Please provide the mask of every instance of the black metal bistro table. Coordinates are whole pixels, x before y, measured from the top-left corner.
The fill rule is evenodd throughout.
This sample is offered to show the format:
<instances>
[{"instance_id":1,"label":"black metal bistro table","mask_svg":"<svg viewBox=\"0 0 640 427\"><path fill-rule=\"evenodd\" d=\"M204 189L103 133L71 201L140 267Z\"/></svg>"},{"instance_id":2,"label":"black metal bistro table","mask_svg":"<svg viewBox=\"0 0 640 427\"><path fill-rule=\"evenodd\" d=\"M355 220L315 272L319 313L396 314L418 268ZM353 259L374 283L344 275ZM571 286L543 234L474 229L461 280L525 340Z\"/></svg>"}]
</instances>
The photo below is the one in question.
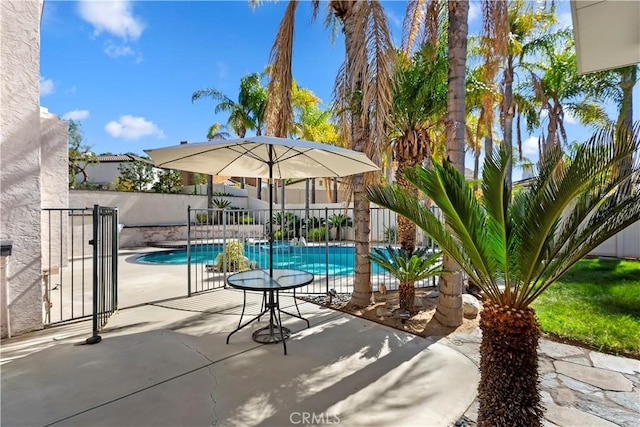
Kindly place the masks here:
<instances>
[{"instance_id":1,"label":"black metal bistro table","mask_svg":"<svg viewBox=\"0 0 640 427\"><path fill-rule=\"evenodd\" d=\"M285 356L287 353L286 340L291 334L290 330L282 325L281 318L281 312L304 320L309 328L309 321L301 316L295 297L295 289L310 284L314 278L313 274L305 271L292 269L273 269L272 277L268 270L249 270L230 275L227 279L227 284L232 287L243 291L243 307L241 317L237 328L227 336L227 345L232 335L268 313L269 317L269 324L264 327L253 332L252 337L254 341L265 344L282 342ZM260 314L243 324L242 320L246 306L246 291L263 292L264 297ZM279 292L284 290L293 290L297 315L281 309L279 302Z\"/></svg>"}]
</instances>

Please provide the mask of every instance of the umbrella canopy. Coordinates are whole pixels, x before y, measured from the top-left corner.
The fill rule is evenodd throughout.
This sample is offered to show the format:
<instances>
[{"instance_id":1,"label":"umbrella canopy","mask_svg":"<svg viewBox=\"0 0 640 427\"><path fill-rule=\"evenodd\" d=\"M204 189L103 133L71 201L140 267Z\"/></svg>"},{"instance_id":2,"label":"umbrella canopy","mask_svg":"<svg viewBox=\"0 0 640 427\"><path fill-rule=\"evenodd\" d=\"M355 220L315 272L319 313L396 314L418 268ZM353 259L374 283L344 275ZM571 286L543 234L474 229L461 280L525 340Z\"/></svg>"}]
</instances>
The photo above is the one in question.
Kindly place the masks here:
<instances>
[{"instance_id":1,"label":"umbrella canopy","mask_svg":"<svg viewBox=\"0 0 640 427\"><path fill-rule=\"evenodd\" d=\"M143 150L151 156L156 166L211 175L236 176L259 178L294 178L339 177L376 170L380 169L363 153L317 142L261 136L255 137L186 144L162 148Z\"/></svg>"},{"instance_id":2,"label":"umbrella canopy","mask_svg":"<svg viewBox=\"0 0 640 427\"><path fill-rule=\"evenodd\" d=\"M310 141L261 136L255 137L187 144L155 149L144 150L152 159L156 166L211 175L236 176L259 178L270 178L269 187L269 218L273 217L273 178L281 179L290 178L341 177L380 169L364 153L325 144ZM270 228L268 235L270 250L269 274L273 277L273 235Z\"/></svg>"}]
</instances>

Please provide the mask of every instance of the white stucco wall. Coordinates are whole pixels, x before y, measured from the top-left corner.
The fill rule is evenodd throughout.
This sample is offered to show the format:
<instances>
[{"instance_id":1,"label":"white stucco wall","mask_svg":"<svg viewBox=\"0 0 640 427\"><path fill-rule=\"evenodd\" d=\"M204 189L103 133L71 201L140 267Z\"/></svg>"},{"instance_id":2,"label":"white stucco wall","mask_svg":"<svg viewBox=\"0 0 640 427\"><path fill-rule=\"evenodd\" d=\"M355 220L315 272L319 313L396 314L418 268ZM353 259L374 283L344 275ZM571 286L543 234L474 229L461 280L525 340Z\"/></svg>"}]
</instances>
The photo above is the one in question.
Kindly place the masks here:
<instances>
[{"instance_id":1,"label":"white stucco wall","mask_svg":"<svg viewBox=\"0 0 640 427\"><path fill-rule=\"evenodd\" d=\"M56 115L52 114L45 108L41 107L40 119L41 129L41 199L43 208L68 208L68 122L60 120ZM41 224L42 236L41 246L42 250L42 269L51 271L54 267L62 267L67 265L67 259L68 213L60 211L56 212L43 211Z\"/></svg>"},{"instance_id":2,"label":"white stucco wall","mask_svg":"<svg viewBox=\"0 0 640 427\"><path fill-rule=\"evenodd\" d=\"M0 120L0 187L0 238L14 240L12 256L8 258L7 277L8 294L7 299L11 336L42 328L41 254L40 249L41 228L40 151L39 64L40 24L42 0L2 0L0 4L0 61L1 65Z\"/></svg>"},{"instance_id":3,"label":"white stucco wall","mask_svg":"<svg viewBox=\"0 0 640 427\"><path fill-rule=\"evenodd\" d=\"M201 196L178 194L141 193L129 192L105 191L69 190L69 206L74 208L81 207L91 207L95 204L119 208L119 223L126 225L138 225L187 224L187 209L189 205L193 208L207 208L206 196Z\"/></svg>"}]
</instances>

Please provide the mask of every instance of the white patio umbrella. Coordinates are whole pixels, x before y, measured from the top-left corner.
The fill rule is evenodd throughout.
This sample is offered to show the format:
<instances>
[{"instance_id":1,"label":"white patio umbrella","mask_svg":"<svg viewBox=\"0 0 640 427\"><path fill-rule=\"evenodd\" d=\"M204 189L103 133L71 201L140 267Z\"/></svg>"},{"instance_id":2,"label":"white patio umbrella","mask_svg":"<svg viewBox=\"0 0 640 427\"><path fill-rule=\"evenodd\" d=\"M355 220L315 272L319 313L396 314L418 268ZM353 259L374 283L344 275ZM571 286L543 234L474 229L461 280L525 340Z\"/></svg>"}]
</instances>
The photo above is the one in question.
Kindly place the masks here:
<instances>
[{"instance_id":1,"label":"white patio umbrella","mask_svg":"<svg viewBox=\"0 0 640 427\"><path fill-rule=\"evenodd\" d=\"M185 144L155 149L144 150L158 167L188 171L211 175L236 176L259 178L269 178L269 218L273 218L273 179L296 178L341 177L380 169L363 153L330 145L310 141L261 136L256 137ZM270 276L273 276L273 238L271 230L269 234L270 254Z\"/></svg>"}]
</instances>

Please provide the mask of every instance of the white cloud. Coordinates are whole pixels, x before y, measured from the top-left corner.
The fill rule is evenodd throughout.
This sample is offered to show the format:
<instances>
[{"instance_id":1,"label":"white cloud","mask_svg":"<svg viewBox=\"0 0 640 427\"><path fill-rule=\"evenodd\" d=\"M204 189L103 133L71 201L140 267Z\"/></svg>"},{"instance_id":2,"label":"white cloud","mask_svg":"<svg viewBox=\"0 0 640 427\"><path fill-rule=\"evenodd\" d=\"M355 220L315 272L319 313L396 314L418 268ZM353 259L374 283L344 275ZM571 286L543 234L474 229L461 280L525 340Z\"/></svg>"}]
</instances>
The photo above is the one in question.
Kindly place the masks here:
<instances>
[{"instance_id":1,"label":"white cloud","mask_svg":"<svg viewBox=\"0 0 640 427\"><path fill-rule=\"evenodd\" d=\"M116 45L110 42L107 42L104 51L108 57L114 58L126 56L131 56L135 54L134 50L130 47L125 45L121 46Z\"/></svg>"},{"instance_id":2,"label":"white cloud","mask_svg":"<svg viewBox=\"0 0 640 427\"><path fill-rule=\"evenodd\" d=\"M147 120L143 117L136 117L129 115L122 115L118 121L110 121L105 127L106 132L115 138L121 138L129 140L136 140L146 136L151 136L155 135L158 138L164 138L165 136L163 131L157 127L155 123Z\"/></svg>"},{"instance_id":3,"label":"white cloud","mask_svg":"<svg viewBox=\"0 0 640 427\"><path fill-rule=\"evenodd\" d=\"M46 96L51 94L55 91L55 87L54 83L52 79L47 79L41 76L40 79L40 96Z\"/></svg>"},{"instance_id":4,"label":"white cloud","mask_svg":"<svg viewBox=\"0 0 640 427\"><path fill-rule=\"evenodd\" d=\"M95 35L105 32L126 40L137 40L143 32L145 26L139 17L134 17L132 9L132 3L127 0L95 1L90 0L84 0L79 2L78 10L81 17L86 21L93 25Z\"/></svg>"},{"instance_id":5,"label":"white cloud","mask_svg":"<svg viewBox=\"0 0 640 427\"><path fill-rule=\"evenodd\" d=\"M68 89L63 92L66 94L75 94L77 90L77 87L74 85Z\"/></svg>"},{"instance_id":6,"label":"white cloud","mask_svg":"<svg viewBox=\"0 0 640 427\"><path fill-rule=\"evenodd\" d=\"M522 148L523 154L525 157L536 156L536 158L539 152L538 149L538 141L539 137L531 136L522 142Z\"/></svg>"},{"instance_id":7,"label":"white cloud","mask_svg":"<svg viewBox=\"0 0 640 427\"><path fill-rule=\"evenodd\" d=\"M475 21L482 16L482 10L481 3L478 1L470 1L469 3L468 22L472 22Z\"/></svg>"},{"instance_id":8,"label":"white cloud","mask_svg":"<svg viewBox=\"0 0 640 427\"><path fill-rule=\"evenodd\" d=\"M62 117L63 120L82 120L88 118L90 114L88 110L76 110L78 109L67 112Z\"/></svg>"}]
</instances>

